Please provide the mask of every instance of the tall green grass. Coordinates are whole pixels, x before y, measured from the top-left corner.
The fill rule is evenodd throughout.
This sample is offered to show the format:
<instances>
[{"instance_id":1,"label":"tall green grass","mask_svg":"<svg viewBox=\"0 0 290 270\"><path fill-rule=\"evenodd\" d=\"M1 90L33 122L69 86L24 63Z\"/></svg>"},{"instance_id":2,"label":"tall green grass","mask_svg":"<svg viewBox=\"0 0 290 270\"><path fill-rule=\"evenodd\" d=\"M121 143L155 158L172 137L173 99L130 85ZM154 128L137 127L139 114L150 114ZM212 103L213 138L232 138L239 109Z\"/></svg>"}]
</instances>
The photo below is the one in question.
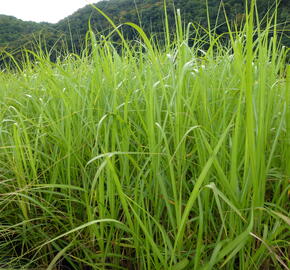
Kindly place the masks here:
<instances>
[{"instance_id":1,"label":"tall green grass","mask_svg":"<svg viewBox=\"0 0 290 270\"><path fill-rule=\"evenodd\" d=\"M185 31L179 21L175 41L167 34L166 48L161 49L148 39L142 29L133 24L127 23L139 32L142 41L131 45L124 40L122 52L117 51L108 38L98 40L92 33L88 33L87 48L80 57L69 53L64 60L52 64L44 54L34 54L35 62L28 61L19 71L7 70L0 74L0 269L169 269L173 270L194 269L289 269L289 240L290 120L290 68L285 63L287 49L279 47L279 39L269 23L266 29L260 29L259 21L254 24L254 3L247 16L244 28L236 32L229 32L229 44L225 46L211 30L206 36L201 34L201 30L192 25ZM188 36L195 29L195 45L188 46ZM206 40L210 40L207 51L202 50Z\"/></svg>"}]
</instances>

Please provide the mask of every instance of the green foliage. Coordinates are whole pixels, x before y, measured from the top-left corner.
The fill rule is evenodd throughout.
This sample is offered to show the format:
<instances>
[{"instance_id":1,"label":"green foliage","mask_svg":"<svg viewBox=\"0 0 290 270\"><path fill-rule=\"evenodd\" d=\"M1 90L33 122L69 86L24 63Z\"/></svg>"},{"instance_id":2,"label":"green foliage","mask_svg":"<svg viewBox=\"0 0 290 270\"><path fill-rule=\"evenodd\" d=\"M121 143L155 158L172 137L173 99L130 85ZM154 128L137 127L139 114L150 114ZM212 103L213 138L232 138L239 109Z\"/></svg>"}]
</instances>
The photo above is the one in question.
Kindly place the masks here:
<instances>
[{"instance_id":1,"label":"green foliage","mask_svg":"<svg viewBox=\"0 0 290 270\"><path fill-rule=\"evenodd\" d=\"M22 46L27 46L27 43L33 41L33 39L37 37L42 31L47 31L53 25L46 23L25 22L14 17L4 15L0 15L0 48L16 48Z\"/></svg>"},{"instance_id":2,"label":"green foliage","mask_svg":"<svg viewBox=\"0 0 290 270\"><path fill-rule=\"evenodd\" d=\"M0 269L85 269L208 270L289 269L289 244L290 114L290 67L285 71L286 50L277 43L277 36L270 25L254 24L253 7L245 19L247 24L239 33L230 32L230 43L216 41L216 33L200 34L201 28L196 28L192 34L182 33L181 19L177 13L176 34L160 49L137 24L127 23L139 36L139 43L130 43L118 32L123 50L118 52L115 43L116 36L105 39L90 31L81 55L67 53L63 60L50 61L50 52L39 49L38 54L31 52L22 64L17 71L9 66L0 75ZM189 35L195 41L191 47L188 43ZM203 50L205 42L209 42L207 51Z\"/></svg>"},{"instance_id":3,"label":"green foliage","mask_svg":"<svg viewBox=\"0 0 290 270\"><path fill-rule=\"evenodd\" d=\"M22 47L35 50L35 43L49 50L60 50L65 45L66 49L72 52L80 53L85 44L85 37L89 29L89 21L93 32L107 36L113 29L106 19L89 4L56 24L25 22L9 16L0 15L0 52L6 50L10 52L19 51ZM206 1L202 0L167 0L167 16L171 33L175 33L175 11L180 8L183 22L185 26L189 23L199 24L203 27L208 28L208 13L209 15L211 29L214 29L216 34L220 34L228 32L228 27L225 20L224 11L232 27L236 24L240 25L244 23L245 9L245 1L235 0L210 0ZM131 22L141 26L145 33L158 39L161 44L164 40L165 19L164 14L163 0L111 0L96 3L95 6L102 10L106 14L118 25L127 22ZM280 1L278 12L277 26L280 31L283 44L290 47L290 40L289 36L290 24L290 1ZM269 0L257 0L257 5L261 20L263 17L265 26L268 19L272 14L275 7L275 1ZM131 27L124 25L121 29L125 38L133 41L138 36L135 30ZM115 42L120 42L119 36L115 34L111 39ZM56 58L55 54L52 58Z\"/></svg>"}]
</instances>

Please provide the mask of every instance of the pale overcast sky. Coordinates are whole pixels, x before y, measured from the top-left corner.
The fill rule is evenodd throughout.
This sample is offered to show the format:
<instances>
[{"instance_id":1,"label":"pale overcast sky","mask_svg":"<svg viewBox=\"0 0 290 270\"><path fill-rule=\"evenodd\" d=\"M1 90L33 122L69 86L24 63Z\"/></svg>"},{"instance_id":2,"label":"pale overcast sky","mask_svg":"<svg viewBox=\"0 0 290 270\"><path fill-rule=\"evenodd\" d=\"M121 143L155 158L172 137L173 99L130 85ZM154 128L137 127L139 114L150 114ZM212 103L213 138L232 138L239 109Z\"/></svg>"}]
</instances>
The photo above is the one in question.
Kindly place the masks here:
<instances>
[{"instance_id":1,"label":"pale overcast sky","mask_svg":"<svg viewBox=\"0 0 290 270\"><path fill-rule=\"evenodd\" d=\"M43 21L48 22L55 23L91 2L96 3L98 0L43 0L0 0L0 14L11 15L23 20L40 22Z\"/></svg>"}]
</instances>

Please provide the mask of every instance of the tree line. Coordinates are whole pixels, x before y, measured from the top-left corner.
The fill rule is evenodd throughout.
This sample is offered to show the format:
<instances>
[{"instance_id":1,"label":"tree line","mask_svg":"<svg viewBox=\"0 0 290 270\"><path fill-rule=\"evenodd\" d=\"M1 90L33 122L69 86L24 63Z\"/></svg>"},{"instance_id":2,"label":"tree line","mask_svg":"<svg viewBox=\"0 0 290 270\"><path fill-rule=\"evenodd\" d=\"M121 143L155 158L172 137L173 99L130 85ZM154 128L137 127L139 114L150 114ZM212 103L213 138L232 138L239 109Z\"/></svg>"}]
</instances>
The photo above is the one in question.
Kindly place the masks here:
<instances>
[{"instance_id":1,"label":"tree line","mask_svg":"<svg viewBox=\"0 0 290 270\"><path fill-rule=\"evenodd\" d=\"M113 28L104 16L91 6L87 5L74 13L55 24L45 23L26 22L10 16L0 15L0 61L6 57L5 50L19 56L23 48L31 50L36 50L40 47L50 52L64 49L71 52L79 53L85 45L85 38L90 26L93 31L99 35L105 36L112 32ZM246 4L246 0L166 0L166 11L169 27L174 34L175 30L176 10L180 10L182 19L184 26L193 23L206 29L209 27L208 22L210 22L210 27L218 34L226 33L228 29L226 22L227 17L232 27L242 25L245 16ZM127 22L132 22L141 26L142 28L149 36L154 37L161 43L164 41L165 17L164 0L109 0L96 3L95 6L104 12L117 25ZM290 24L290 1L286 0L281 0L278 5L277 22L282 44L290 48L290 40L289 36ZM276 8L276 1L270 0L256 0L258 13L262 24L266 24ZM129 40L133 40L137 38L137 33L132 27L124 26L120 28L125 38ZM111 37L117 44L120 39L116 34Z\"/></svg>"}]
</instances>

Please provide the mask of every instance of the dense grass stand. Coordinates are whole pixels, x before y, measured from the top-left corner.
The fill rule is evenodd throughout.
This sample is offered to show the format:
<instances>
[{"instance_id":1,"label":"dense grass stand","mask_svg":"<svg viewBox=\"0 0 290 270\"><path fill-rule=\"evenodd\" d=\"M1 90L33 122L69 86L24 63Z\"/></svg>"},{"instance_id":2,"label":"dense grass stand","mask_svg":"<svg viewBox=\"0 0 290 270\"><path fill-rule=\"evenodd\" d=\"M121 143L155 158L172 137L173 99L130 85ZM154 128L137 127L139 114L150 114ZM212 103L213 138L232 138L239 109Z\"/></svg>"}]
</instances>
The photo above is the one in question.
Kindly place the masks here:
<instances>
[{"instance_id":1,"label":"dense grass stand","mask_svg":"<svg viewBox=\"0 0 290 270\"><path fill-rule=\"evenodd\" d=\"M140 33L140 41L130 44L123 39L122 51L117 51L108 38L99 39L90 32L87 38L87 48L81 56L70 54L62 61L51 63L48 55L41 52L33 55L34 61L28 61L17 71L7 68L0 76L0 269L169 269L173 270L192 269L289 269L289 244L290 116L290 68L285 63L288 48L281 48L275 30L275 15L264 30L255 21L254 3L242 29L228 32L228 44L222 43L212 30L206 34L200 29L189 26L184 30L177 12L176 38L171 38L167 24L166 47L161 47L148 39L140 27L127 23ZM187 43L194 33L193 47Z\"/></svg>"}]
</instances>

